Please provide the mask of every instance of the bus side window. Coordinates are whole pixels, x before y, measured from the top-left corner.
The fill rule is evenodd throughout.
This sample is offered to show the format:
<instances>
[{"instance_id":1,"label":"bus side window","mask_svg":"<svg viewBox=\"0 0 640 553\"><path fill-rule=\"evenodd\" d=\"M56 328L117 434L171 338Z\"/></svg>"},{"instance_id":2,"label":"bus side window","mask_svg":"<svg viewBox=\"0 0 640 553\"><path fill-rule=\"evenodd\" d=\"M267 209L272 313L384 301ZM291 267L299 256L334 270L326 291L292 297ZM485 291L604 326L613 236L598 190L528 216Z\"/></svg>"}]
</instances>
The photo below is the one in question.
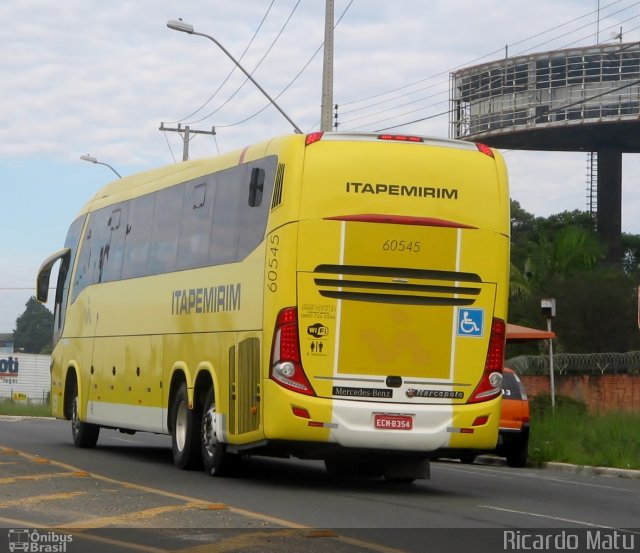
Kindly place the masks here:
<instances>
[{"instance_id":1,"label":"bus side window","mask_svg":"<svg viewBox=\"0 0 640 553\"><path fill-rule=\"evenodd\" d=\"M177 270L207 266L213 211L213 207L216 194L215 175L208 175L206 182L187 183L185 194L185 198L180 219L180 228L178 249Z\"/></svg>"},{"instance_id":2,"label":"bus side window","mask_svg":"<svg viewBox=\"0 0 640 553\"><path fill-rule=\"evenodd\" d=\"M82 244L76 271L74 277L72 302L78 296L83 289L98 282L101 275L101 265L104 255L104 247L107 241L107 231L110 232L107 222L113 208L110 207L99 210L90 214L88 224Z\"/></svg>"},{"instance_id":3,"label":"bus side window","mask_svg":"<svg viewBox=\"0 0 640 553\"><path fill-rule=\"evenodd\" d=\"M149 222L153 220L155 205L156 193L133 199L129 204L129 214L125 232L124 251L122 266L122 279L144 276L147 274L149 243L151 235L151 226Z\"/></svg>"},{"instance_id":4,"label":"bus side window","mask_svg":"<svg viewBox=\"0 0 640 553\"><path fill-rule=\"evenodd\" d=\"M213 210L213 218L208 256L210 265L215 265L237 261L238 239L240 228L239 220L242 204L247 205L243 200L246 190L247 167L243 165L219 172L216 176L216 195Z\"/></svg>"},{"instance_id":5,"label":"bus side window","mask_svg":"<svg viewBox=\"0 0 640 553\"><path fill-rule=\"evenodd\" d=\"M108 237L103 249L103 258L101 262L102 267L99 282L105 282L119 280L121 276L122 263L125 238L125 230L127 218L127 204L123 203L113 210L107 222L108 229L106 235Z\"/></svg>"},{"instance_id":6,"label":"bus side window","mask_svg":"<svg viewBox=\"0 0 640 553\"><path fill-rule=\"evenodd\" d=\"M178 185L157 192L151 237L151 241L147 274L159 274L174 271L176 266L180 223L185 187Z\"/></svg>"}]
</instances>

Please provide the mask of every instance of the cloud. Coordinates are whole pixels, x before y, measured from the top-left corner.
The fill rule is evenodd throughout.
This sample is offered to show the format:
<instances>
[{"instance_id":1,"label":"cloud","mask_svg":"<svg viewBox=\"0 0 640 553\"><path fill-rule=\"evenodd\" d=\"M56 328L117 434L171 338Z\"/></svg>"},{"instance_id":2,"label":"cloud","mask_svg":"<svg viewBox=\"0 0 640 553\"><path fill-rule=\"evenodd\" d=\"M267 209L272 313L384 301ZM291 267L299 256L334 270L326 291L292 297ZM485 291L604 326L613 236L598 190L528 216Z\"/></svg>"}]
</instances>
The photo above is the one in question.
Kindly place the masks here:
<instances>
[{"instance_id":1,"label":"cloud","mask_svg":"<svg viewBox=\"0 0 640 553\"><path fill-rule=\"evenodd\" d=\"M118 2L24 0L0 3L0 15L4 22L0 62L2 111L0 129L0 190L4 205L11 205L0 224L1 235L13 237L5 251L22 272L0 276L0 285L32 285L33 272L45 255L61 247L66 229L79 209L98 187L114 177L107 168L79 162L79 154L91 153L125 174L173 162L182 158L182 140L176 132L160 133L159 122L191 123L218 109L214 116L192 124L195 129L216 129L217 136L198 135L189 143L191 157L210 156L293 130L273 106L252 117L269 103L250 82L225 104L245 78L236 70L217 96L193 117L184 119L209 98L234 67L230 60L208 39L168 30L166 20L182 17L201 31L215 36L236 58L241 55L271 3L267 0L243 0L239 2L203 2L199 0L122 0ZM447 112L449 71L457 67L504 57L506 43L510 53L552 49L582 38L582 45L593 41L596 24L595 7L578 0L557 1L425 0L336 0L335 19L349 6L335 33L334 72L334 103L339 104L340 129L373 130L421 119L425 120L397 128L401 131L447 137L449 130ZM540 152L510 152L505 156L510 169L512 194L528 211L541 215L585 207L586 157L582 154L548 154ZM274 98L293 80L324 40L324 1L302 2L270 52L254 76ZM304 131L316 129L320 121L322 52L276 101ZM292 12L298 0L276 0L242 63L249 71L258 63ZM638 156L625 156L623 222L625 231L640 232L640 192ZM637 15L638 7L613 15L624 4L601 8L601 28L625 26L625 41L634 41L638 33L624 20ZM5 293L0 295L3 310L9 301Z\"/></svg>"}]
</instances>

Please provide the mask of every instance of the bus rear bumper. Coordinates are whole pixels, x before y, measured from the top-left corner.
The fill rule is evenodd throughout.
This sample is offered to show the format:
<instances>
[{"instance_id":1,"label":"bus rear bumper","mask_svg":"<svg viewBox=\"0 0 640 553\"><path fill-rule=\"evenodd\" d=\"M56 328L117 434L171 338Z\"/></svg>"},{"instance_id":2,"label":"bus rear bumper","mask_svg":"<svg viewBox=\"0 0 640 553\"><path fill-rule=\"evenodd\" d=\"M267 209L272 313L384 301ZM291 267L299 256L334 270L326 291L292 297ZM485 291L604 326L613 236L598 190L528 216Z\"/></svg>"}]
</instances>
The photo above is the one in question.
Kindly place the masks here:
<instances>
[{"instance_id":1,"label":"bus rear bumper","mask_svg":"<svg viewBox=\"0 0 640 553\"><path fill-rule=\"evenodd\" d=\"M311 397L284 390L270 382L265 382L265 394L270 396L269 404L279 406L264 413L265 433L266 440L313 442L323 442L348 448L357 448L429 453L443 449L456 448L485 450L494 448L498 437L500 398L477 404L419 404L360 401Z\"/></svg>"},{"instance_id":2,"label":"bus rear bumper","mask_svg":"<svg viewBox=\"0 0 640 553\"><path fill-rule=\"evenodd\" d=\"M371 447L385 449L432 452L445 448L458 447L481 449L494 446L497 440L499 420L499 411L486 404L474 405L433 404L425 405L334 401L333 420L337 425L331 432L331 439L344 447ZM411 428L392 428L393 421L407 421L411 421Z\"/></svg>"}]
</instances>

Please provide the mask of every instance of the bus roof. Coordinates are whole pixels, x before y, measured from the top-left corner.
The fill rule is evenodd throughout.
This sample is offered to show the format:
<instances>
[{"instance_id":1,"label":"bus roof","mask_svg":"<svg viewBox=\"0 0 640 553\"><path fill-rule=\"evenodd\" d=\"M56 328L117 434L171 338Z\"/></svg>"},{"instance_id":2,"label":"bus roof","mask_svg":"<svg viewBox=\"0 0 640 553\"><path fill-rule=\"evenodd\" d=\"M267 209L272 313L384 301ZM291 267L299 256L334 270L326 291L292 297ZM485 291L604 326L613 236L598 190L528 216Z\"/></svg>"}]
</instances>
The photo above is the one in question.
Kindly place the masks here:
<instances>
[{"instance_id":1,"label":"bus roof","mask_svg":"<svg viewBox=\"0 0 640 553\"><path fill-rule=\"evenodd\" d=\"M393 142L416 143L422 145L461 149L472 151L478 149L477 143L460 140L404 134L341 132L313 132L305 135L293 134L276 137L217 156L179 162L141 172L115 180L100 188L82 209L81 214L91 210L95 202L102 205L112 203L107 199L116 196L138 195L146 193L145 187L150 191L181 182L196 178L214 171L236 166L244 161L250 161L262 155L270 144L276 142L298 142L309 145L319 141L381 142L386 141Z\"/></svg>"}]
</instances>

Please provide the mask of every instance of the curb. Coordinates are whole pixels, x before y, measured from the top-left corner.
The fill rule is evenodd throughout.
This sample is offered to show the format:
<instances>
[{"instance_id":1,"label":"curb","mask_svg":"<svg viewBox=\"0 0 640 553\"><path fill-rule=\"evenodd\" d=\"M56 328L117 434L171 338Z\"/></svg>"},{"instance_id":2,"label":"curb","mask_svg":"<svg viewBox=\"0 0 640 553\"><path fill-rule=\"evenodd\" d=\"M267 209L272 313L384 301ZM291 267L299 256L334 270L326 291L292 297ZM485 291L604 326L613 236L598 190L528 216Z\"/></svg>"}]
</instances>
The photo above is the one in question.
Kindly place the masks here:
<instances>
[{"instance_id":1,"label":"curb","mask_svg":"<svg viewBox=\"0 0 640 553\"><path fill-rule=\"evenodd\" d=\"M547 462L542 465L542 468L546 468L560 472L579 474L594 476L604 476L631 479L640 479L640 470L604 467L599 467L578 465L574 465L566 463L554 462Z\"/></svg>"},{"instance_id":2,"label":"curb","mask_svg":"<svg viewBox=\"0 0 640 553\"><path fill-rule=\"evenodd\" d=\"M528 462L525 468L542 469L547 469L559 472L573 474L581 474L591 476L602 476L623 478L630 479L640 479L640 470L591 466L557 462L547 462L539 464ZM478 462L489 465L506 466L506 461L502 458L496 456L482 455L477 457Z\"/></svg>"}]
</instances>

